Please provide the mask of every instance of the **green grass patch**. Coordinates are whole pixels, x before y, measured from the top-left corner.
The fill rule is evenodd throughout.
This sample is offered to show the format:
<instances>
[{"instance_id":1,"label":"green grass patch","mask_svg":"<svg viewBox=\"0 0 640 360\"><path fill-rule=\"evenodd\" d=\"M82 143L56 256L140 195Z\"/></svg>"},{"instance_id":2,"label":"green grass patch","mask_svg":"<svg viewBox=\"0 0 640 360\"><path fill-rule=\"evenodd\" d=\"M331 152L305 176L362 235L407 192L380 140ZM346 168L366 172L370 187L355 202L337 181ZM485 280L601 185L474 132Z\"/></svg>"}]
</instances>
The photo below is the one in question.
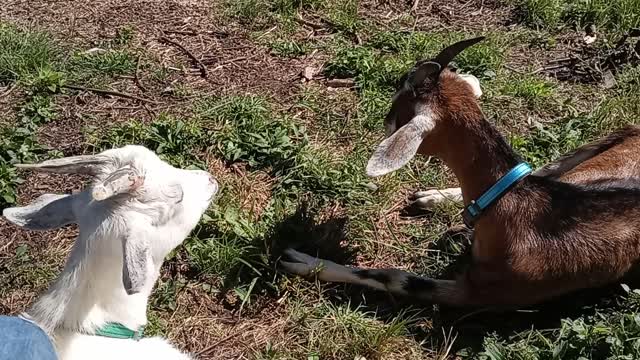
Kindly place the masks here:
<instances>
[{"instance_id":1,"label":"green grass patch","mask_svg":"<svg viewBox=\"0 0 640 360\"><path fill-rule=\"evenodd\" d=\"M199 157L203 149L201 145L205 142L206 131L197 123L193 121L183 121L164 114L162 114L150 124L145 124L135 121L130 121L121 125L113 127L104 132L98 132L89 128L87 136L91 148L97 152L130 144L142 145L154 151L164 160L177 167L196 167L203 168L204 164Z\"/></svg>"},{"instance_id":2,"label":"green grass patch","mask_svg":"<svg viewBox=\"0 0 640 360\"><path fill-rule=\"evenodd\" d=\"M387 347L402 342L401 337L408 333L409 320L404 319L404 313L384 323L376 319L376 315L356 307L351 308L349 304L339 305L333 305L329 303L322 303L315 305L310 314L307 307L293 307L292 319L296 324L295 335L302 338L301 345L306 351L310 358L353 359L362 356L366 358L378 358L388 352Z\"/></svg>"},{"instance_id":3,"label":"green grass patch","mask_svg":"<svg viewBox=\"0 0 640 360\"><path fill-rule=\"evenodd\" d=\"M626 310L620 311L614 307L606 310L598 310L592 315L585 315L570 319L562 319L558 329L530 330L521 332L509 339L494 335L487 337L484 342L482 351L477 358L485 359L637 359L640 355L640 316L637 305L640 291L636 290L629 294L628 298L621 300L618 306Z\"/></svg>"},{"instance_id":4,"label":"green grass patch","mask_svg":"<svg viewBox=\"0 0 640 360\"><path fill-rule=\"evenodd\" d=\"M11 25L5 24L0 22L0 84L28 80L36 77L40 71L54 69L60 59L60 50L57 45L53 42L48 34L38 31L22 29Z\"/></svg>"},{"instance_id":5,"label":"green grass patch","mask_svg":"<svg viewBox=\"0 0 640 360\"><path fill-rule=\"evenodd\" d=\"M279 39L269 43L272 53L279 56L293 58L298 57L304 55L308 53L309 49L308 45L294 40L285 40Z\"/></svg>"},{"instance_id":6,"label":"green grass patch","mask_svg":"<svg viewBox=\"0 0 640 360\"><path fill-rule=\"evenodd\" d=\"M506 80L504 85L501 90L501 94L516 97L522 99L531 108L542 105L544 102L549 101L554 94L554 84L542 78L532 75L516 75L518 76L513 76Z\"/></svg>"},{"instance_id":7,"label":"green grass patch","mask_svg":"<svg viewBox=\"0 0 640 360\"><path fill-rule=\"evenodd\" d=\"M540 166L586 143L606 135L615 130L630 124L637 124L639 120L637 115L640 111L640 86L637 81L637 69L629 68L618 75L619 81L619 87L604 98L593 99L599 103L593 108L586 111L578 111L572 115L559 119L553 123L537 124L528 135L512 134L510 139L513 147L536 166Z\"/></svg>"},{"instance_id":8,"label":"green grass patch","mask_svg":"<svg viewBox=\"0 0 640 360\"><path fill-rule=\"evenodd\" d=\"M418 32L408 33L400 32L387 31L376 33L371 40L361 46L344 46L338 48L334 57L326 66L325 70L326 76L339 78L354 77L361 88L378 88L391 89L403 73L407 71L418 60L434 57L444 47L454 42L471 36L458 33L437 34ZM504 53L504 40L491 36L488 40L468 49L456 58L456 65L463 71L473 73L480 77L488 70L497 71L502 65Z\"/></svg>"},{"instance_id":9,"label":"green grass patch","mask_svg":"<svg viewBox=\"0 0 640 360\"><path fill-rule=\"evenodd\" d=\"M136 55L128 49L107 49L91 52L92 53L82 52L75 53L71 58L68 64L69 77L76 81L87 83L95 83L105 79L108 79L118 75L129 75L133 74L136 68Z\"/></svg>"},{"instance_id":10,"label":"green grass patch","mask_svg":"<svg viewBox=\"0 0 640 360\"><path fill-rule=\"evenodd\" d=\"M569 0L520 0L516 2L525 23L535 28L554 30L565 26L583 28L589 24L594 24L600 29L604 29L619 34L627 31L632 28L640 26L640 0L579 0L575 1Z\"/></svg>"},{"instance_id":11,"label":"green grass patch","mask_svg":"<svg viewBox=\"0 0 640 360\"><path fill-rule=\"evenodd\" d=\"M35 161L44 156L58 156L58 152L52 152L38 144L36 137L37 127L55 118L56 112L52 94L59 91L64 80L61 74L45 69L40 69L37 74L32 76L27 83L31 86L26 100L19 109L17 118L13 124L0 129L0 209L15 204L17 188L23 181L15 169L14 164Z\"/></svg>"}]
</instances>

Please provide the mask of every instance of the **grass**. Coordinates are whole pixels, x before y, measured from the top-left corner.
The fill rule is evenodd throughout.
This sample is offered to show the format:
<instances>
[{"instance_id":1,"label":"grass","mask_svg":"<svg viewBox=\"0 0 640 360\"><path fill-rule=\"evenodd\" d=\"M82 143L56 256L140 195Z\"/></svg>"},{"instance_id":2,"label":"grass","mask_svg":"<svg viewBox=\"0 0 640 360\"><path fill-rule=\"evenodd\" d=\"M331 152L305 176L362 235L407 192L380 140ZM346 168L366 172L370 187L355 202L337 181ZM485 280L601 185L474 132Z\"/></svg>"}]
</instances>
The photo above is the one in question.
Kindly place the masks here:
<instances>
[{"instance_id":1,"label":"grass","mask_svg":"<svg viewBox=\"0 0 640 360\"><path fill-rule=\"evenodd\" d=\"M17 81L27 81L37 76L40 71L54 69L59 60L60 52L59 48L55 45L45 33L20 29L14 26L0 22L0 84L6 84Z\"/></svg>"},{"instance_id":2,"label":"grass","mask_svg":"<svg viewBox=\"0 0 640 360\"><path fill-rule=\"evenodd\" d=\"M581 29L590 24L594 24L600 29L605 29L618 34L625 32L640 25L640 0L616 0L612 1L600 0L581 0L577 1L559 0L519 0L515 3L520 7L523 20L530 26L556 31L564 26L575 27Z\"/></svg>"},{"instance_id":3,"label":"grass","mask_svg":"<svg viewBox=\"0 0 640 360\"><path fill-rule=\"evenodd\" d=\"M89 153L133 143L145 145L175 166L206 169L215 173L222 187L217 198L189 239L168 257L148 308L148 334L167 336L180 347L194 352L236 333L209 354L215 358L292 359L444 359L637 359L638 294L630 289L621 294L610 291L591 303L579 297L568 299L570 311L555 313L547 309L533 309L536 320L527 312L469 316L427 304L418 309L380 294L348 286L324 284L283 275L275 264L283 247L290 245L338 262L374 267L397 267L429 276L440 276L454 266L471 246L465 236L444 234L448 228L461 222L457 205L448 203L423 216L406 217L403 210L410 191L457 185L450 171L436 159L418 158L399 171L379 179L366 179L363 168L383 134L382 125L398 77L419 59L430 58L448 43L480 34L453 12L444 28L435 23L427 33L406 6L358 1L278 0L242 0L215 3L223 8L215 22L230 29L241 27L256 44L246 52L265 52L246 67L266 72L249 83L278 79L261 85L259 94L246 93L244 87L228 84L225 79L256 76L244 67L225 66L210 74L209 82L171 70L172 59L160 58L153 48L137 48L135 43L148 44L154 31L133 19L131 25L107 24L107 31L93 42L70 46L61 37L5 24L0 26L0 86L17 85L0 145L0 206L5 207L21 200L16 192L23 181L12 164L60 155L38 143L38 134L73 123L74 131L84 119L90 119L83 141L71 152ZM530 71L535 56L548 56L540 48L558 50L564 38L577 36L572 29L594 21L605 37L612 37L637 23L637 3L630 1L517 0L522 22L506 29L488 6L480 11L472 1L464 11L478 11L488 39L458 56L455 66L480 78L484 89L483 108L520 153L535 167L625 124L637 123L640 95L638 68L626 67L616 74L617 87L610 89L561 82ZM31 242L21 241L0 251L0 306L18 310L55 275L61 263ZM64 91L64 84L121 88L159 103L143 105L125 99L72 97ZM321 77L354 79L356 89L328 89L320 79L299 86L281 81L288 72L298 72L308 64L322 69ZM235 33L228 38L179 37L197 56L215 41L215 48L233 48ZM146 92L132 83L139 55L146 60L139 70ZM266 73L273 56L282 66L275 75ZM312 30L295 19L299 16L324 28ZM429 26L444 10L429 12ZM7 299L28 299L16 306ZM170 29L176 24L155 24ZM38 186L43 179L28 179Z\"/></svg>"}]
</instances>

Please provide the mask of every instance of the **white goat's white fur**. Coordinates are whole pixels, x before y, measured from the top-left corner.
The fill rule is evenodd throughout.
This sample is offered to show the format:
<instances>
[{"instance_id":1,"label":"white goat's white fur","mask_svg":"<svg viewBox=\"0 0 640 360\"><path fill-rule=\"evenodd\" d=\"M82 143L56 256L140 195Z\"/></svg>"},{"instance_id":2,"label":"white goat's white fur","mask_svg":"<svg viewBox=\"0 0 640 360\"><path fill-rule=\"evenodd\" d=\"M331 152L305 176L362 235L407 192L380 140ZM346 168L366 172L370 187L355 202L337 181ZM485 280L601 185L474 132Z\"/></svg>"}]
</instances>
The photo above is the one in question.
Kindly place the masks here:
<instances>
[{"instance_id":1,"label":"white goat's white fur","mask_svg":"<svg viewBox=\"0 0 640 360\"><path fill-rule=\"evenodd\" d=\"M12 222L27 229L38 230L52 229L71 223L79 224L79 234L62 273L28 311L25 317L30 318L50 334L55 344L60 360L112 359L191 359L161 338L144 338L139 341L89 335L106 323L115 322L134 330L147 323L146 311L148 298L157 279L162 262L169 252L182 243L196 225L219 188L215 179L206 171L177 169L162 161L152 151L140 146L127 146L102 152L90 165L78 165L78 158L69 158L69 164L63 166L65 159L28 167L34 170L67 173L86 171L88 166L95 177L94 185L77 194L69 195L44 194L29 206L5 209L3 215ZM104 182L114 172L129 167L142 176L142 183L100 201L92 197L93 187Z\"/></svg>"}]
</instances>

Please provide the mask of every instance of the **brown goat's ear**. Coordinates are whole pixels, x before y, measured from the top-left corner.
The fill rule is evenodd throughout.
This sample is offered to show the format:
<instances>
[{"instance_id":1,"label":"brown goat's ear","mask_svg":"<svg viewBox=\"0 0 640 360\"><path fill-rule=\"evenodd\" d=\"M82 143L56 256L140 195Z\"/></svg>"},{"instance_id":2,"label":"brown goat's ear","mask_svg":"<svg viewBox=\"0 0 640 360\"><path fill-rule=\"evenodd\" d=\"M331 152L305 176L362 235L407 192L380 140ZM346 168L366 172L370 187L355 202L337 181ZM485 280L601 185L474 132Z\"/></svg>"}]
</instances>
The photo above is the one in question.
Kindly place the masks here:
<instances>
[{"instance_id":1,"label":"brown goat's ear","mask_svg":"<svg viewBox=\"0 0 640 360\"><path fill-rule=\"evenodd\" d=\"M442 67L437 63L428 61L419 64L416 66L410 75L407 80L411 88L419 88L423 85L425 81L429 76L438 75Z\"/></svg>"},{"instance_id":2,"label":"brown goat's ear","mask_svg":"<svg viewBox=\"0 0 640 360\"><path fill-rule=\"evenodd\" d=\"M375 177L383 175L399 169L411 160L416 154L424 138L431 129L436 125L433 116L423 114L415 117L380 144L368 162L366 170L368 176Z\"/></svg>"}]
</instances>

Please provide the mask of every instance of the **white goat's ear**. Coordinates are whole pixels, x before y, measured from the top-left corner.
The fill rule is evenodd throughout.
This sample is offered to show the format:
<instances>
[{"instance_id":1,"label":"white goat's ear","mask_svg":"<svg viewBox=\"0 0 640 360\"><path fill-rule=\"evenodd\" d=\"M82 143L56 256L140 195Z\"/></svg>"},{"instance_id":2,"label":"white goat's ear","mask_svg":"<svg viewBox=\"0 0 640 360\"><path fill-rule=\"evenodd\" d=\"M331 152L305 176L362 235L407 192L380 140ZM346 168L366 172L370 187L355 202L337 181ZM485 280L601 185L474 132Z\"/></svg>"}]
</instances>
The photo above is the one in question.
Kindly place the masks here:
<instances>
[{"instance_id":1,"label":"white goat's ear","mask_svg":"<svg viewBox=\"0 0 640 360\"><path fill-rule=\"evenodd\" d=\"M17 164L16 167L19 168L34 171L73 174L79 174L98 175L106 165L111 163L111 158L103 155L82 155L49 160L48 160L38 164Z\"/></svg>"},{"instance_id":2,"label":"white goat's ear","mask_svg":"<svg viewBox=\"0 0 640 360\"><path fill-rule=\"evenodd\" d=\"M32 203L23 207L14 207L4 209L3 216L11 222L23 228L30 230L46 230L58 228L68 224L76 222L76 219L72 209L74 195L43 194Z\"/></svg>"},{"instance_id":3,"label":"white goat's ear","mask_svg":"<svg viewBox=\"0 0 640 360\"><path fill-rule=\"evenodd\" d=\"M474 76L470 74L460 74L459 76L466 82L470 85L476 98L480 98L481 97L483 93L480 85L480 81Z\"/></svg>"},{"instance_id":4,"label":"white goat's ear","mask_svg":"<svg viewBox=\"0 0 640 360\"><path fill-rule=\"evenodd\" d=\"M435 125L435 121L432 115L418 115L399 129L392 135L383 141L378 147L368 162L366 170L368 176L375 177L383 175L399 169L411 160L416 154L425 136Z\"/></svg>"},{"instance_id":5,"label":"white goat's ear","mask_svg":"<svg viewBox=\"0 0 640 360\"><path fill-rule=\"evenodd\" d=\"M140 292L147 284L151 277L153 270L153 261L151 253L151 245L145 231L134 231L128 234L123 240L123 273L122 271L123 284L127 294L131 295Z\"/></svg>"}]
</instances>

